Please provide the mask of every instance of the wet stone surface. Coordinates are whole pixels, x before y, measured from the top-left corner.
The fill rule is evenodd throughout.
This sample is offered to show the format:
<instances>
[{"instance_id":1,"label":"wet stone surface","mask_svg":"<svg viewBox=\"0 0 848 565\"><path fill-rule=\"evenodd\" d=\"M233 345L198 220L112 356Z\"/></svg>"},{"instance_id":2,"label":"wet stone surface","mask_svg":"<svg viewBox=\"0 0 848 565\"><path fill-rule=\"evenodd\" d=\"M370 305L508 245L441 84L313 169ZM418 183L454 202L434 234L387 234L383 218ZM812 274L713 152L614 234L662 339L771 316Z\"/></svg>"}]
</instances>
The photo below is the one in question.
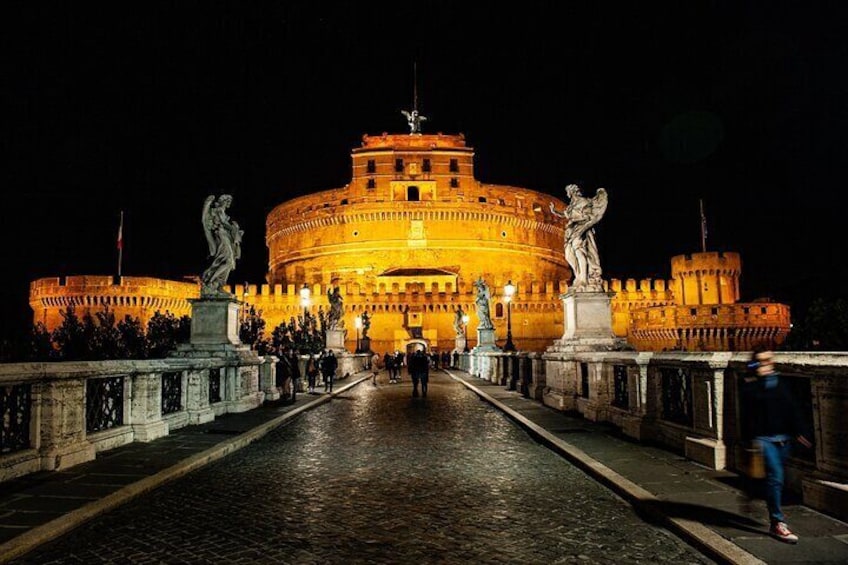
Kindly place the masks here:
<instances>
[{"instance_id":1,"label":"wet stone surface","mask_svg":"<svg viewBox=\"0 0 848 565\"><path fill-rule=\"evenodd\" d=\"M443 374L432 376L428 398L412 398L408 377L402 384L373 386L367 382L326 404L306 413L242 450L96 519L65 536L26 555L14 563L492 563L708 563L712 562L671 534L641 520L628 505L561 458L539 444L508 419Z\"/></svg>"}]
</instances>

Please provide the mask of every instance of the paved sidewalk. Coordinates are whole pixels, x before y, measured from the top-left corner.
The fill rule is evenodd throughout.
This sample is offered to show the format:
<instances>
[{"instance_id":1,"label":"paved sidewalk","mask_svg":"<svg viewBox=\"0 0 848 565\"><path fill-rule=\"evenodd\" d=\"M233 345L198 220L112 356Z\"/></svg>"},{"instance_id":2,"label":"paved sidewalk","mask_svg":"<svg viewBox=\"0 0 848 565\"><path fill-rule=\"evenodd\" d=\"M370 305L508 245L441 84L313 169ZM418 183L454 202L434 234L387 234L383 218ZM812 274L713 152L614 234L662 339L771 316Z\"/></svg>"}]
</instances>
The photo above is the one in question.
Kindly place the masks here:
<instances>
[{"instance_id":1,"label":"paved sidewalk","mask_svg":"<svg viewBox=\"0 0 848 565\"><path fill-rule=\"evenodd\" d=\"M709 470L669 451L633 442L617 434L614 428L556 411L499 386L451 369L447 373L514 420L536 438L634 505L645 518L662 524L720 563L848 563L848 525L800 505L786 505L790 525L801 537L799 545L790 546L767 537L766 509L763 500L747 500L734 473ZM296 415L330 400L331 395L300 393L294 406L275 402L249 412L225 415L205 425L185 427L153 442L132 444L99 454L96 460L59 472L41 472L3 483L0 492L0 563L4 563L66 533L86 521L253 442ZM360 373L336 384L334 396L371 378L369 373Z\"/></svg>"},{"instance_id":2,"label":"paved sidewalk","mask_svg":"<svg viewBox=\"0 0 848 565\"><path fill-rule=\"evenodd\" d=\"M131 444L100 453L95 460L56 472L38 472L0 484L0 563L4 563L70 531L81 524L165 483L180 477L255 441L271 430L302 412L329 401L335 396L371 377L369 373L362 372L335 383L333 395L298 393L294 405L280 401L270 402L257 409L237 414L225 414L210 423L182 428L152 442Z\"/></svg>"},{"instance_id":3,"label":"paved sidewalk","mask_svg":"<svg viewBox=\"0 0 848 565\"><path fill-rule=\"evenodd\" d=\"M729 563L848 563L848 524L788 500L784 505L789 525L800 538L798 545L787 545L768 536L767 512L764 500L747 498L742 489L741 477L732 472L711 470L670 451L625 439L614 427L596 423L552 409L506 388L457 370L447 370L449 374L523 426L530 433L628 501L647 519L657 521L717 561Z\"/></svg>"}]
</instances>

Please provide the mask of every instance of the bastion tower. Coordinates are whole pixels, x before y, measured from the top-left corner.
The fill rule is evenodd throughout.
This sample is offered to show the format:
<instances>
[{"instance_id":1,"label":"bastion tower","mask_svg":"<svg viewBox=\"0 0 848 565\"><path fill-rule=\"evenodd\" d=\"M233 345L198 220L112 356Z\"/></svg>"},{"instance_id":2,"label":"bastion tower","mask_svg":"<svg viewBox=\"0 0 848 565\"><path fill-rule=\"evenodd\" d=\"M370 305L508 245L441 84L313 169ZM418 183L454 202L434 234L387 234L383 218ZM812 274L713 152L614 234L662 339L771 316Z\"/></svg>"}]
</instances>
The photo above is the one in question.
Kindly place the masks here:
<instances>
[{"instance_id":1,"label":"bastion tower","mask_svg":"<svg viewBox=\"0 0 848 565\"><path fill-rule=\"evenodd\" d=\"M565 204L554 197L524 188L483 183L474 178L474 152L461 134L383 134L379 136L364 135L361 146L352 150L352 178L345 186L295 198L274 208L266 219L266 241L269 252L268 282L273 286L300 288L304 285L321 288L342 287L346 313L353 317L366 310L372 315L371 345L379 350L404 348L410 340L424 340L429 347L452 348L455 336L453 325L455 308L459 306L471 316L467 336L473 341L478 320L473 305L472 282L481 276L493 290L492 319L505 319L499 297L505 284L511 281L518 289L513 305L513 332L525 348L541 350L562 331L552 311L560 308L558 296L571 274L563 254L563 224L549 212L550 203L561 209ZM505 338L505 328L498 328L498 337ZM534 319L522 318L522 311ZM345 326L352 330L352 319Z\"/></svg>"}]
</instances>

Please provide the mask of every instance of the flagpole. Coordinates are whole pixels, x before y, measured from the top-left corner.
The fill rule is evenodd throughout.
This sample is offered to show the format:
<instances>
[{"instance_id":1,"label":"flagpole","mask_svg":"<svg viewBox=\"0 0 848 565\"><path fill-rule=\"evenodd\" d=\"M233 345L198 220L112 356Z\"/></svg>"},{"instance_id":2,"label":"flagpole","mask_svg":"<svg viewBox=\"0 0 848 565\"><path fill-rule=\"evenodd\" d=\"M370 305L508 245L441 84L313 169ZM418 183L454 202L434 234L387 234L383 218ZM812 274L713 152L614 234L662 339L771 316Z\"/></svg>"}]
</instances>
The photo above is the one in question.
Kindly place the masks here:
<instances>
[{"instance_id":1,"label":"flagpole","mask_svg":"<svg viewBox=\"0 0 848 565\"><path fill-rule=\"evenodd\" d=\"M706 238L707 236L706 221L703 204L703 199L699 199L700 206L701 228L701 234L702 252L706 253Z\"/></svg>"},{"instance_id":2,"label":"flagpole","mask_svg":"<svg viewBox=\"0 0 848 565\"><path fill-rule=\"evenodd\" d=\"M120 221L119 226L117 243L118 251L118 256L117 275L120 280L122 269L122 261L123 239L122 235L123 221L123 210L121 210L120 215Z\"/></svg>"}]
</instances>

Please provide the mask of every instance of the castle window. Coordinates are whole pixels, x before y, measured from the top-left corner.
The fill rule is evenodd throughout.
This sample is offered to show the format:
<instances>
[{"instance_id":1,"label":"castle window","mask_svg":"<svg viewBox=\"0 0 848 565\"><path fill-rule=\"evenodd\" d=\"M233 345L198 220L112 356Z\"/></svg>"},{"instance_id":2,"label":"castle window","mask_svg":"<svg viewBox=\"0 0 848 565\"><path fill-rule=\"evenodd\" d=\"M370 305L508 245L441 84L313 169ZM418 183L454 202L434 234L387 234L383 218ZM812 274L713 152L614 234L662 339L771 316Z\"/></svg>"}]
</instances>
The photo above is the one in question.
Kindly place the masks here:
<instances>
[{"instance_id":1,"label":"castle window","mask_svg":"<svg viewBox=\"0 0 848 565\"><path fill-rule=\"evenodd\" d=\"M485 197L478 197L478 202L482 202L483 203L487 202L487 198Z\"/></svg>"},{"instance_id":2,"label":"castle window","mask_svg":"<svg viewBox=\"0 0 848 565\"><path fill-rule=\"evenodd\" d=\"M506 231L502 231L501 233L501 237L504 238L508 237L507 236L507 232Z\"/></svg>"},{"instance_id":3,"label":"castle window","mask_svg":"<svg viewBox=\"0 0 848 565\"><path fill-rule=\"evenodd\" d=\"M504 314L504 310L503 303L499 302L497 302L495 306L496 318L503 318Z\"/></svg>"},{"instance_id":4,"label":"castle window","mask_svg":"<svg viewBox=\"0 0 848 565\"><path fill-rule=\"evenodd\" d=\"M718 314L718 308L712 308L711 310L711 314L714 316L717 316Z\"/></svg>"},{"instance_id":5,"label":"castle window","mask_svg":"<svg viewBox=\"0 0 848 565\"><path fill-rule=\"evenodd\" d=\"M367 173L372 174L376 172L376 164L374 159L369 159L367 162Z\"/></svg>"},{"instance_id":6,"label":"castle window","mask_svg":"<svg viewBox=\"0 0 848 565\"><path fill-rule=\"evenodd\" d=\"M500 198L498 200L498 204L501 205L505 205L505 203L504 199Z\"/></svg>"},{"instance_id":7,"label":"castle window","mask_svg":"<svg viewBox=\"0 0 848 565\"><path fill-rule=\"evenodd\" d=\"M749 314L749 309L748 307L744 307L743 310L744 314L747 315Z\"/></svg>"},{"instance_id":8,"label":"castle window","mask_svg":"<svg viewBox=\"0 0 848 565\"><path fill-rule=\"evenodd\" d=\"M420 197L419 188L416 186L407 186L407 201L419 201Z\"/></svg>"},{"instance_id":9,"label":"castle window","mask_svg":"<svg viewBox=\"0 0 848 565\"><path fill-rule=\"evenodd\" d=\"M374 189L376 186L375 179L373 178L369 178L367 182L367 188L370 189Z\"/></svg>"},{"instance_id":10,"label":"castle window","mask_svg":"<svg viewBox=\"0 0 848 565\"><path fill-rule=\"evenodd\" d=\"M451 188L458 188L459 184L458 180L456 177L452 177L450 180L450 184Z\"/></svg>"},{"instance_id":11,"label":"castle window","mask_svg":"<svg viewBox=\"0 0 848 565\"><path fill-rule=\"evenodd\" d=\"M429 158L424 158L422 168L423 172L427 173L431 172L431 163Z\"/></svg>"},{"instance_id":12,"label":"castle window","mask_svg":"<svg viewBox=\"0 0 848 565\"><path fill-rule=\"evenodd\" d=\"M403 159L398 158L400 159L395 159L395 172L404 172L404 168Z\"/></svg>"},{"instance_id":13,"label":"castle window","mask_svg":"<svg viewBox=\"0 0 848 565\"><path fill-rule=\"evenodd\" d=\"M767 308L765 307L761 307L761 314L766 314L767 312Z\"/></svg>"},{"instance_id":14,"label":"castle window","mask_svg":"<svg viewBox=\"0 0 848 565\"><path fill-rule=\"evenodd\" d=\"M342 199L340 203L342 205L347 205L348 203L348 199Z\"/></svg>"},{"instance_id":15,"label":"castle window","mask_svg":"<svg viewBox=\"0 0 848 565\"><path fill-rule=\"evenodd\" d=\"M697 309L695 308L691 308L690 311L690 315L695 316L697 315Z\"/></svg>"},{"instance_id":16,"label":"castle window","mask_svg":"<svg viewBox=\"0 0 848 565\"><path fill-rule=\"evenodd\" d=\"M452 172L459 172L458 161L457 159L450 159L449 166L449 171Z\"/></svg>"}]
</instances>

